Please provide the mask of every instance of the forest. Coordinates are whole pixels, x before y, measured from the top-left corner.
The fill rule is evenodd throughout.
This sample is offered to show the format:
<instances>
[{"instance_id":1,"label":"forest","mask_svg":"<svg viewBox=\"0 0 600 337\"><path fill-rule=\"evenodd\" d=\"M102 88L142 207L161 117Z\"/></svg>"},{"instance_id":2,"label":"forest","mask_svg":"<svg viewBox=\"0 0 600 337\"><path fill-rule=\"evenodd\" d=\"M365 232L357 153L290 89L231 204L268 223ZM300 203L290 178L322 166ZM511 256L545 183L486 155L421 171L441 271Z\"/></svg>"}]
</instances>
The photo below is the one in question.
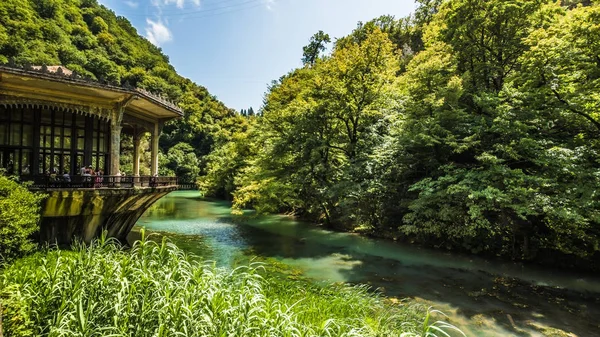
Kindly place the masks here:
<instances>
[{"instance_id":1,"label":"forest","mask_svg":"<svg viewBox=\"0 0 600 337\"><path fill-rule=\"evenodd\" d=\"M518 260L558 261L567 266L588 269L600 269L599 144L600 120L600 5L589 1L517 0L420 0L415 14L405 18L383 16L358 25L349 35L335 39L320 30L297 55L305 64L269 84L261 109L239 113L227 107L203 87L177 74L161 50L140 36L129 21L93 0L5 0L0 3L0 63L61 65L98 81L140 87L174 100L185 110L185 118L165 126L161 140L161 175L177 175L182 181L197 182L204 195L233 200L234 212L251 207L260 213L289 213L331 228L484 255L501 256ZM124 139L122 166L126 174L131 170L131 140Z\"/></svg>"},{"instance_id":2,"label":"forest","mask_svg":"<svg viewBox=\"0 0 600 337\"><path fill-rule=\"evenodd\" d=\"M483 255L542 261L587 269L598 269L600 257L598 134L600 130L599 100L600 72L600 5L587 2L560 2L548 0L453 0L445 1L420 1L420 6L412 17L397 19L387 15L359 25L351 34L333 41L324 31L313 35L302 56L303 65L271 83L258 118L249 119L249 125L217 144L207 158L205 173L198 181L206 194L233 199L235 209L253 208L262 213L289 213L338 229Z\"/></svg>"}]
</instances>

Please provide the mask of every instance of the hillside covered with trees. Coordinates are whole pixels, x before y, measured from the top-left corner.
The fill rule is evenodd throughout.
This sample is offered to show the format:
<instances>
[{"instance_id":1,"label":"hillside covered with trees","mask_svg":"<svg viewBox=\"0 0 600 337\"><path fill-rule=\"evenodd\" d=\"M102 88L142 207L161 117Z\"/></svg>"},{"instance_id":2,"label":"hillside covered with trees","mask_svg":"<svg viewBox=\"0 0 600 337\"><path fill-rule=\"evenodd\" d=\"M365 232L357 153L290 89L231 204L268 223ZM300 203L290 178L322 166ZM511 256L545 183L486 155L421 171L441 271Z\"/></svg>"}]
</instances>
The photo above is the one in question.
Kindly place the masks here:
<instances>
[{"instance_id":1,"label":"hillside covered with trees","mask_svg":"<svg viewBox=\"0 0 600 337\"><path fill-rule=\"evenodd\" d=\"M169 58L157 47L141 36L126 18L117 15L111 10L99 4L94 0L7 0L0 2L0 63L13 62L18 65L62 65L79 74L99 81L142 88L177 102L185 113L184 119L165 126L161 140L161 175L178 175L181 179L193 182L203 168L202 157L209 153L215 140L228 135L226 131L232 125L244 123L243 119L209 93L206 89L179 75L169 63ZM123 145L122 169L129 175L132 171L132 155L133 147L131 139L124 139ZM149 158L145 159L141 168L143 174L149 174ZM141 145L149 147L147 138ZM150 151L144 151L145 156Z\"/></svg>"},{"instance_id":2,"label":"hillside covered with trees","mask_svg":"<svg viewBox=\"0 0 600 337\"><path fill-rule=\"evenodd\" d=\"M387 15L360 25L349 35L330 44L331 38L323 32L316 33L304 49L303 65L271 83L259 116L249 120L250 125L223 142L208 157L207 174L199 180L204 191L210 195L231 197L238 209L250 207L265 213L281 212L292 213L336 228L476 253L537 260L559 258L569 266L600 267L599 157L600 107L600 5L582 1L521 0L420 0L420 7L412 17L397 19ZM322 54L331 45L332 53Z\"/></svg>"}]
</instances>

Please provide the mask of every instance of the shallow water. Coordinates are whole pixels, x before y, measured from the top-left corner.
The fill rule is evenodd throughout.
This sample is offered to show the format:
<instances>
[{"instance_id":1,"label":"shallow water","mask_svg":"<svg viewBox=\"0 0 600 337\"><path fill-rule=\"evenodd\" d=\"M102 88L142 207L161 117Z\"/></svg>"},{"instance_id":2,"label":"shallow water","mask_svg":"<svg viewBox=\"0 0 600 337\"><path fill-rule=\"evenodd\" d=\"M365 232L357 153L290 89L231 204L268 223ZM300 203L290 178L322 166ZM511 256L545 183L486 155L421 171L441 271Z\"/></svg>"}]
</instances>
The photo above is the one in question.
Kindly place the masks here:
<instances>
[{"instance_id":1,"label":"shallow water","mask_svg":"<svg viewBox=\"0 0 600 337\"><path fill-rule=\"evenodd\" d=\"M429 303L449 315L451 321L471 336L600 336L600 277L500 261L495 261L419 248L389 241L367 238L352 234L328 231L287 216L255 216L251 211L241 216L231 215L228 202L202 200L198 192L182 191L172 193L160 200L138 221L138 225L153 231L172 233L171 239L184 249L216 261L220 265L227 266L255 255L277 259L301 270L316 281L366 283L383 291L386 296L412 299ZM550 329L558 329L571 334L565 334Z\"/></svg>"}]
</instances>

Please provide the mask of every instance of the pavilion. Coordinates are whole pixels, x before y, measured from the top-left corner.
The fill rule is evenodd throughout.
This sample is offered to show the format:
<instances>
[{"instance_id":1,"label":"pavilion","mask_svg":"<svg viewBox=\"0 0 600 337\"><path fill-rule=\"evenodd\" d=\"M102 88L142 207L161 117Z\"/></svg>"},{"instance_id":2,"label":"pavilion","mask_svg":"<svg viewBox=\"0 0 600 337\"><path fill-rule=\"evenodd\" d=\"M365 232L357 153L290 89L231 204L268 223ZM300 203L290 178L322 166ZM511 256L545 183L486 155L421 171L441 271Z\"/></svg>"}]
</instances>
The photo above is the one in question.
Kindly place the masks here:
<instances>
[{"instance_id":1,"label":"pavilion","mask_svg":"<svg viewBox=\"0 0 600 337\"><path fill-rule=\"evenodd\" d=\"M158 168L159 136L164 122L184 116L182 110L174 104L141 89L107 83L101 79L97 81L83 77L61 66L26 66L21 68L10 65L0 66L0 167L8 173L35 182L29 187L47 194L42 209L40 240L61 244L70 244L76 237L88 242L105 231L111 237L124 240L141 215L158 199L177 188L176 178L165 179L159 185ZM120 144L123 133L132 136L134 146L133 177L120 177ZM150 184L139 183L144 180L139 176L140 158L139 154L140 138L145 133L151 134L151 171ZM107 180L112 176L111 184L80 183L86 179L79 175L82 165L103 170ZM70 175L69 183L54 181L49 185L47 178L51 172L59 177L66 173ZM39 178L47 184L35 183ZM71 183L79 179L79 184Z\"/></svg>"},{"instance_id":2,"label":"pavilion","mask_svg":"<svg viewBox=\"0 0 600 337\"><path fill-rule=\"evenodd\" d=\"M128 88L87 80L61 66L16 68L0 65L0 166L12 174L23 175L40 175L55 170L60 174L66 172L77 174L82 166L91 166L95 169L101 169L108 175L117 175L119 171L120 142L122 134L132 135L134 142L134 176L139 176L139 154L140 136L147 132L151 134L152 153L151 173L154 177L158 172L158 141L162 125L169 120L183 116L182 110L172 103L139 89Z\"/></svg>"}]
</instances>

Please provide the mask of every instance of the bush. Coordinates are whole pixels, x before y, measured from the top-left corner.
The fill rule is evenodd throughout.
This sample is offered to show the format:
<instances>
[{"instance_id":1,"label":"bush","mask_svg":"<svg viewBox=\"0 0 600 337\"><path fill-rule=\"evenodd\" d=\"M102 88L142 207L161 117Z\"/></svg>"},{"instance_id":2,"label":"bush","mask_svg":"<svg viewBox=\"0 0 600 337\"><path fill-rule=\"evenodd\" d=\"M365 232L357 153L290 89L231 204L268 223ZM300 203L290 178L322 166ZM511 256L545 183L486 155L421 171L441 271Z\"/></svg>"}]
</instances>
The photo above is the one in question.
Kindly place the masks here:
<instances>
[{"instance_id":1,"label":"bush","mask_svg":"<svg viewBox=\"0 0 600 337\"><path fill-rule=\"evenodd\" d=\"M36 248L36 244L31 240L32 235L39 230L40 208L40 203L44 196L29 191L26 187L7 177L0 175L0 262L9 261L32 251Z\"/></svg>"},{"instance_id":2,"label":"bush","mask_svg":"<svg viewBox=\"0 0 600 337\"><path fill-rule=\"evenodd\" d=\"M184 253L172 244L141 240L134 244L130 251L123 251L112 241L95 241L88 247L76 247L73 252L53 250L19 260L0 274L0 306L4 306L5 326L8 336L253 336L401 336L434 336L435 329L453 329L436 323L423 322L425 308L406 304L392 305L379 296L369 293L364 286L352 287L344 285L320 286L307 281L287 279L266 271L263 265L240 267L232 271L215 267L214 263L201 261Z\"/></svg>"}]
</instances>

